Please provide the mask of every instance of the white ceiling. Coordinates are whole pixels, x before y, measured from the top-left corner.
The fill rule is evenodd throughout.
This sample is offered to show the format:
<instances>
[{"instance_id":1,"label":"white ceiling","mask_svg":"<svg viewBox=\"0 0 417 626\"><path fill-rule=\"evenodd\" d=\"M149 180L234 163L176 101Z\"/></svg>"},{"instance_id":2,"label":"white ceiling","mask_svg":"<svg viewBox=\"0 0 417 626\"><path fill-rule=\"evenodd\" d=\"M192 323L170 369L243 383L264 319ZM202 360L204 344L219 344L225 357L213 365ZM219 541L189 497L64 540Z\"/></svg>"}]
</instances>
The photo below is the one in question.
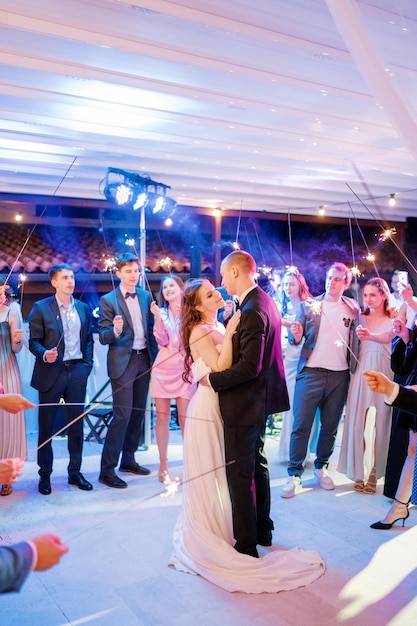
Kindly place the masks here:
<instances>
[{"instance_id":1,"label":"white ceiling","mask_svg":"<svg viewBox=\"0 0 417 626\"><path fill-rule=\"evenodd\" d=\"M170 194L180 204L202 207L274 212L294 215L315 214L323 204L328 216L367 218L371 216L395 222L417 214L417 8L415 0L0 0L0 200L13 193L52 195L91 199L103 198L98 188L109 166L142 173L171 186ZM396 208L388 208L388 196L398 191ZM355 37L345 29L356 22Z\"/></svg>"}]
</instances>

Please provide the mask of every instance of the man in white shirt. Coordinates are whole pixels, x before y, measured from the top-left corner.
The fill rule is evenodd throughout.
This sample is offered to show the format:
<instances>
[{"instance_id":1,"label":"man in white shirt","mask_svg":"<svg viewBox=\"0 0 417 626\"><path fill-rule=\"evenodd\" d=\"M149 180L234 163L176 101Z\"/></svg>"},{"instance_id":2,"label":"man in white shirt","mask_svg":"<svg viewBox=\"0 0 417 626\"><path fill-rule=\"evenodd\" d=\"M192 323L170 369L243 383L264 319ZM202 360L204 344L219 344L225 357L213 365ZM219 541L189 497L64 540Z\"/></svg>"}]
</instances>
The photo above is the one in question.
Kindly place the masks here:
<instances>
[{"instance_id":1,"label":"man in white shirt","mask_svg":"<svg viewBox=\"0 0 417 626\"><path fill-rule=\"evenodd\" d=\"M293 403L294 422L290 442L290 460L288 468L289 477L281 493L282 498L292 498L301 488L301 480L311 431L317 408L320 412L320 428L317 445L314 474L321 487L328 490L334 489L334 483L327 470L329 460L334 448L338 426L346 399L350 373L356 369L358 341L355 330L358 322L359 307L356 301L342 295L350 286L352 276L351 271L342 263L335 263L327 270L325 293L311 300L301 302L296 320L289 329L289 342L298 345L305 338L300 356Z\"/></svg>"}]
</instances>

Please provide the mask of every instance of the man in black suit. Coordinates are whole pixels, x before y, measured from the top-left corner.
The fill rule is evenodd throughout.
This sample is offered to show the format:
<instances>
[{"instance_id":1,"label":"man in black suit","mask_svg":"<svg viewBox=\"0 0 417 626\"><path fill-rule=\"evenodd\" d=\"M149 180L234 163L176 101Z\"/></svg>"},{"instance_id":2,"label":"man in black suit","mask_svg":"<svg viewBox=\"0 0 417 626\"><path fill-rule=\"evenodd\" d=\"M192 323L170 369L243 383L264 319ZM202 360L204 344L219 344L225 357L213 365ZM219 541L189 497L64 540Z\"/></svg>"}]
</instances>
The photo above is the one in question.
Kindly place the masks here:
<instances>
[{"instance_id":1,"label":"man in black suit","mask_svg":"<svg viewBox=\"0 0 417 626\"><path fill-rule=\"evenodd\" d=\"M139 465L135 460L134 455L138 447L144 424L146 405L149 387L151 365L155 358L158 350L156 341L153 334L154 317L150 310L152 298L150 293L137 287L139 276L139 260L133 253L124 253L118 257L116 275L121 281L119 287L102 297L99 304L100 311L98 328L100 343L109 346L107 362L113 397L113 418L109 427L103 449L99 481L109 487L118 488L126 488L128 484L115 474L115 470L121 453L120 471L141 475L150 475L150 470Z\"/></svg>"},{"instance_id":2,"label":"man in black suit","mask_svg":"<svg viewBox=\"0 0 417 626\"><path fill-rule=\"evenodd\" d=\"M255 283L256 265L254 259L246 252L235 250L224 259L221 266L222 284L230 295L238 295L241 312L240 324L233 338L233 363L229 369L209 374L210 385L219 395L220 408L225 427L225 449L227 477L232 504L235 550L258 558L256 545L271 545L273 525L270 515L270 489L268 465L264 449L264 441L266 421L269 414L287 410L289 406L281 347L281 317L273 300Z\"/></svg>"},{"instance_id":3,"label":"man in black suit","mask_svg":"<svg viewBox=\"0 0 417 626\"><path fill-rule=\"evenodd\" d=\"M49 276L56 293L52 296L35 303L29 315L29 323L30 333L29 348L36 358L31 384L39 393L39 431L38 438L39 492L44 495L49 495L51 491L50 477L53 465L53 453L50 439L54 432L54 426L61 398L69 405L65 407L68 426L68 449L69 453L68 482L82 490L91 491L93 487L80 472L82 458L83 438L83 419L76 419L83 411L87 380L93 366L93 339L91 323L91 312L86 304L73 298L75 283L74 273L71 266L65 263L52 266Z\"/></svg>"}]
</instances>

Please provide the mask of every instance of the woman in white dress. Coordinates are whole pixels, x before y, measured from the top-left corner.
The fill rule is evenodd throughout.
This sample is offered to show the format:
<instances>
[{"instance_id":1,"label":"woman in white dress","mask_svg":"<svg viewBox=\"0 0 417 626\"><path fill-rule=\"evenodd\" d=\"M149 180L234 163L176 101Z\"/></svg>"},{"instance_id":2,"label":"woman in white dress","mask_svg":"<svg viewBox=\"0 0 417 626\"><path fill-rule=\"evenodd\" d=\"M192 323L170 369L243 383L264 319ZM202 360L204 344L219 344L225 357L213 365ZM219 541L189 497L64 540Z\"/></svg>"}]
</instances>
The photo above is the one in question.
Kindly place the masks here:
<instances>
[{"instance_id":1,"label":"woman in white dress","mask_svg":"<svg viewBox=\"0 0 417 626\"><path fill-rule=\"evenodd\" d=\"M375 493L378 478L383 477L385 473L391 426L391 418L392 408L384 403L384 396L370 390L363 377L364 370L382 371L390 380L393 380L393 373L390 366L391 342L394 335L389 298L390 293L386 281L380 278L370 278L364 287L363 296L365 310L360 316L360 324L356 330L360 340L359 363L356 371L351 378L347 400L341 448L337 470L355 482L354 487L355 491L370 494Z\"/></svg>"},{"instance_id":2,"label":"woman in white dress","mask_svg":"<svg viewBox=\"0 0 417 626\"><path fill-rule=\"evenodd\" d=\"M174 547L170 562L178 570L200 575L225 590L252 593L275 592L297 588L310 583L323 574L324 566L318 553L293 550L271 552L259 559L237 552L234 547L231 506L225 471L223 422L221 418L217 394L208 385L200 383L188 407L184 433L184 469L182 509L174 531ZM211 371L221 371L232 364L232 337L239 322L239 311L230 319L226 330L217 321L217 310L224 306L224 300L208 280L196 280L188 284L184 292L182 312L182 334L184 348L186 352L185 375L192 369L194 380L200 380Z\"/></svg>"}]
</instances>

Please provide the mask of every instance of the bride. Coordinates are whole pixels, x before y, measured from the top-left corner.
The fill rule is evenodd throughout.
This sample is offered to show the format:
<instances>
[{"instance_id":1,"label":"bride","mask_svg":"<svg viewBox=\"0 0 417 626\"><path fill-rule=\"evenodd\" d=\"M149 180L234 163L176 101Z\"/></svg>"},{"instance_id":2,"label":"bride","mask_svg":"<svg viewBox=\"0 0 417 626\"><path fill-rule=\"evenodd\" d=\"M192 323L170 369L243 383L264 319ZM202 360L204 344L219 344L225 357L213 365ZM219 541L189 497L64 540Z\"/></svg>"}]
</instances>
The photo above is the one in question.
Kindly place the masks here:
<instances>
[{"instance_id":1,"label":"bride","mask_svg":"<svg viewBox=\"0 0 417 626\"><path fill-rule=\"evenodd\" d=\"M293 589L309 584L324 573L324 565L318 553L293 550L283 551L274 550L259 559L237 552L234 548L231 506L225 471L223 424L219 407L218 396L209 386L199 385L188 407L184 433L184 468L182 509L174 530L173 551L170 562L177 570L200 575L211 582L228 591L239 591L249 593L275 592ZM217 311L225 305L224 300L208 280L193 280L185 287L182 309L182 336L185 353L185 377L192 371L194 381L200 380L211 371L220 371L229 367L232 362L232 337L239 323L240 315L239 310L230 320L226 329L217 321Z\"/></svg>"}]
</instances>

